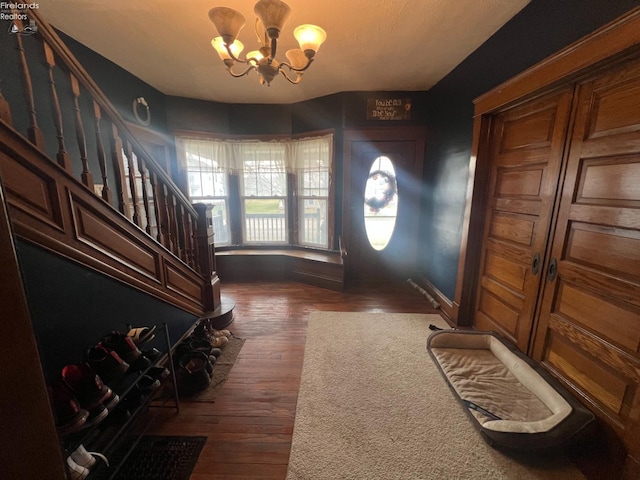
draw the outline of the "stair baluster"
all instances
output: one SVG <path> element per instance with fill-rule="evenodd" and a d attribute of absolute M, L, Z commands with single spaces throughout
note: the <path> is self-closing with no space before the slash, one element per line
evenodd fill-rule
<path fill-rule="evenodd" d="M 55 59 L 53 51 L 47 43 L 43 42 L 45 57 L 48 68 L 48 73 L 49 79 L 51 100 L 53 108 L 53 118 L 56 131 L 56 136 L 58 144 L 58 150 L 56 157 L 58 164 L 67 171 L 72 174 L 72 167 L 71 158 L 65 146 L 64 139 L 64 132 L 62 120 L 62 115 L 56 87 L 54 76 Z"/>
<path fill-rule="evenodd" d="M 93 107 L 95 131 L 96 145 L 97 149 L 98 161 L 101 171 L 102 183 L 101 196 L 107 203 L 111 204 L 112 198 L 112 194 L 108 182 L 107 169 L 106 156 L 102 139 L 101 122 L 101 110 L 99 105 L 93 100 Z"/>

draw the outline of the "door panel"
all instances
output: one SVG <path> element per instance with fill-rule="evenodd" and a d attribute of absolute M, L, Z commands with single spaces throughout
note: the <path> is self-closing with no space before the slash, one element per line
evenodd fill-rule
<path fill-rule="evenodd" d="M 540 283 L 540 270 L 544 257 L 552 211 L 563 154 L 564 142 L 571 108 L 572 90 L 567 89 L 498 114 L 494 119 L 491 134 L 491 179 L 488 187 L 489 197 L 480 267 L 480 280 L 476 298 L 475 327 L 482 330 L 498 330 L 526 353 L 532 329 L 536 301 Z"/>
<path fill-rule="evenodd" d="M 630 433 L 638 427 L 640 369 L 640 62 L 579 85 L 575 126 L 570 143 L 566 175 L 550 257 L 557 260 L 557 276 L 545 279 L 539 320 L 532 355 L 562 379 L 581 397 L 586 399 L 621 436 L 632 454 L 640 453 L 640 439 Z"/>
<path fill-rule="evenodd" d="M 345 165 L 344 224 L 343 231 L 345 235 L 347 253 L 345 274 L 348 282 L 364 284 L 384 282 L 392 279 L 405 281 L 415 269 L 418 241 L 419 205 L 422 163 L 424 159 L 424 140 L 411 138 L 387 141 L 384 137 L 393 138 L 395 133 L 389 130 L 373 137 L 352 132 L 345 138 Z M 365 188 L 373 161 L 380 156 L 388 157 L 393 164 L 397 183 L 397 213 L 393 233 L 387 245 L 381 250 L 377 250 L 371 245 L 366 232 L 364 212 Z"/>

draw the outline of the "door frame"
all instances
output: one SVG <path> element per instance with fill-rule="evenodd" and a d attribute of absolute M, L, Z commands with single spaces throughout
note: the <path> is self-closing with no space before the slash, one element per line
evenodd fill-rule
<path fill-rule="evenodd" d="M 345 267 L 345 282 L 351 277 L 349 268 L 349 250 L 353 248 L 352 241 L 354 234 L 351 218 L 351 207 L 350 203 L 352 178 L 351 177 L 353 160 L 352 155 L 352 144 L 356 142 L 414 142 L 416 149 L 416 161 L 414 173 L 419 177 L 421 183 L 424 160 L 426 139 L 426 127 L 404 126 L 397 127 L 382 127 L 345 129 L 343 138 L 342 219 L 342 244 L 346 250 Z M 420 220 L 421 195 L 417 200 L 417 219 Z M 416 236 L 419 236 L 419 224 L 416 229 Z M 418 244 L 416 237 L 416 249 Z"/>

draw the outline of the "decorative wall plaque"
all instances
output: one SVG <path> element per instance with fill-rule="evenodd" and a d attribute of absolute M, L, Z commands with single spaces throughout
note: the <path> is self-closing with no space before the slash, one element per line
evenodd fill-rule
<path fill-rule="evenodd" d="M 369 98 L 367 101 L 367 112 L 366 119 L 369 120 L 395 121 L 406 120 L 410 120 L 411 116 L 411 99 L 387 98 Z"/>

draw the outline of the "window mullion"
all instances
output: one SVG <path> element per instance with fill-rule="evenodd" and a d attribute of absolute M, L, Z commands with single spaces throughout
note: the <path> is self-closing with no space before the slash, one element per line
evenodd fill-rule
<path fill-rule="evenodd" d="M 241 201 L 239 179 L 239 175 L 235 173 L 230 173 L 228 176 L 229 190 L 228 194 L 229 198 L 229 220 L 231 239 L 231 245 L 237 245 L 242 243 L 242 218 Z"/>
<path fill-rule="evenodd" d="M 290 245 L 299 245 L 299 239 L 298 235 L 299 231 L 298 224 L 299 218 L 297 198 L 298 194 L 297 189 L 297 176 L 292 173 L 287 173 L 287 194 L 288 216 L 288 221 L 289 229 L 288 233 Z"/>

